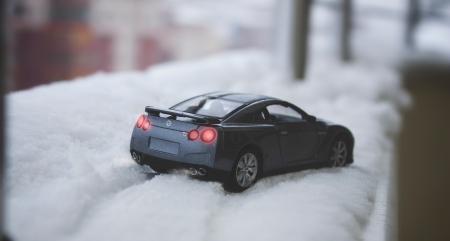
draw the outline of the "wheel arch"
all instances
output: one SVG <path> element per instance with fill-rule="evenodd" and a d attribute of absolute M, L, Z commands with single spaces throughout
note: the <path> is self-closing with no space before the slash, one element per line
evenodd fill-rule
<path fill-rule="evenodd" d="M 245 151 L 250 150 L 255 151 L 258 156 L 258 164 L 260 164 L 259 172 L 261 172 L 257 175 L 262 175 L 264 171 L 264 161 L 263 152 L 261 147 L 254 143 L 248 143 L 242 147 L 238 153 L 235 158 L 235 160 L 239 160 L 238 159 Z"/>
<path fill-rule="evenodd" d="M 333 142 L 338 136 L 345 135 L 348 139 L 350 143 L 350 163 L 352 163 L 354 158 L 353 159 L 353 154 L 355 142 L 354 136 L 353 135 L 349 129 L 341 125 L 332 125 L 328 127 L 328 128 L 324 143 L 321 148 L 320 150 L 319 157 L 321 160 L 326 161 L 327 157 L 328 151 Z"/>

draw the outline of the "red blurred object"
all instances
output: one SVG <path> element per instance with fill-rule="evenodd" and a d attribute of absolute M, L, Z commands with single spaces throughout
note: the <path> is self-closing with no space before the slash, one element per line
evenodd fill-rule
<path fill-rule="evenodd" d="M 96 36 L 85 23 L 60 22 L 58 23 L 51 23 L 39 28 L 23 28 L 15 31 L 15 84 L 14 89 L 24 89 L 38 85 L 60 80 L 66 80 L 85 75 L 91 74 L 100 70 L 107 71 L 112 69 L 112 38 L 108 36 Z"/>
<path fill-rule="evenodd" d="M 144 70 L 157 63 L 163 62 L 167 61 L 171 59 L 170 54 L 162 48 L 159 43 L 157 38 L 149 36 L 143 36 L 138 39 L 137 44 L 137 50 L 136 54 L 137 62 L 137 69 Z"/>

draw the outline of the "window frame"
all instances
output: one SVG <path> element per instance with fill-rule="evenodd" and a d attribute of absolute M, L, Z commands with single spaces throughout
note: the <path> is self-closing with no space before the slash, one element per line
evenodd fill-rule
<path fill-rule="evenodd" d="M 256 102 L 246 105 L 244 105 L 240 108 L 236 110 L 227 117 L 223 119 L 223 124 L 239 124 L 270 125 L 275 125 L 279 123 L 289 123 L 287 122 L 281 122 L 275 121 L 271 118 L 266 121 L 268 122 L 262 123 L 244 123 L 238 121 L 239 117 L 245 112 L 260 111 L 265 112 L 269 117 L 270 115 L 267 109 L 268 106 L 273 105 L 278 105 L 287 106 L 293 109 L 301 115 L 302 117 L 301 121 L 297 122 L 298 123 L 303 121 L 306 122 L 315 122 L 317 117 L 310 115 L 304 111 L 300 108 L 295 105 L 283 100 L 275 99 L 269 100 L 264 100 Z M 296 123 L 295 121 L 290 123 Z"/>
<path fill-rule="evenodd" d="M 219 119 L 225 119 L 230 116 L 237 111 L 238 111 L 243 107 L 243 103 L 239 102 L 240 101 L 235 101 L 222 98 L 217 98 L 204 95 L 198 95 L 180 102 L 170 107 L 169 109 L 179 111 L 186 112 L 197 115 L 209 117 Z M 202 113 L 192 113 L 185 110 L 180 110 L 179 107 L 185 104 L 199 98 L 204 98 L 204 100 L 217 100 L 230 103 L 236 103 L 237 105 L 233 109 L 222 116 L 218 116 L 210 115 Z"/>
<path fill-rule="evenodd" d="M 300 115 L 301 119 L 299 119 L 296 121 L 283 121 L 277 118 L 270 118 L 270 120 L 274 123 L 296 123 L 308 121 L 308 119 L 309 115 L 307 113 L 296 106 L 287 102 L 278 102 L 276 103 L 270 103 L 265 106 L 265 108 L 270 117 L 271 116 L 272 116 L 268 108 L 270 106 L 277 106 L 275 105 L 281 106 L 286 108 L 290 108 L 292 110 L 296 113 Z M 292 118 L 296 118 L 297 117 L 291 116 Z"/>
<path fill-rule="evenodd" d="M 258 115 L 262 114 L 267 118 L 269 117 L 269 114 L 266 108 L 264 106 L 253 111 L 249 111 L 244 113 L 240 113 L 240 115 L 235 116 L 233 119 L 232 123 L 247 124 L 252 124 L 256 125 L 261 124 L 269 124 L 271 123 L 270 119 L 266 119 L 261 120 L 257 121 L 247 121 L 241 120 L 245 117 L 249 115 Z"/>

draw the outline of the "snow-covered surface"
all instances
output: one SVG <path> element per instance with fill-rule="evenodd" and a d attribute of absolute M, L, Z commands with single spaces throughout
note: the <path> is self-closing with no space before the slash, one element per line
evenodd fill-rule
<path fill-rule="evenodd" d="M 230 53 L 193 62 L 175 63 L 157 66 L 146 72 L 134 72 L 111 74 L 101 74 L 13 93 L 7 96 L 8 110 L 7 220 L 7 230 L 15 240 L 184 240 L 188 241 L 235 240 L 380 240 L 384 234 L 387 178 L 389 165 L 393 158 L 394 138 L 400 126 L 399 109 L 407 99 L 396 74 L 390 69 L 373 65 L 343 64 L 322 60 L 319 65 L 311 65 L 308 80 L 301 82 L 288 82 L 271 69 L 270 57 L 263 52 L 249 51 Z M 275 96 L 291 101 L 317 116 L 347 125 L 353 132 L 356 140 L 354 165 L 344 168 L 312 170 L 266 178 L 242 194 L 227 194 L 218 183 L 193 180 L 181 174 L 152 175 L 131 160 L 128 149 L 131 131 L 136 119 L 146 105 L 166 107 L 189 96 L 215 90 L 226 90 L 259 93 Z"/>

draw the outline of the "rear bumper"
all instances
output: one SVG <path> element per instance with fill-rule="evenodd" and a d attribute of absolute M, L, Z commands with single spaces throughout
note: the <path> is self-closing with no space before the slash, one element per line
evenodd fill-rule
<path fill-rule="evenodd" d="M 226 172 L 230 172 L 232 169 L 235 156 L 234 154 L 224 152 L 220 136 L 220 134 L 216 142 L 208 144 L 197 141 L 188 141 L 185 133 L 179 131 L 175 131 L 157 127 L 152 128 L 148 132 L 135 127 L 130 142 L 130 151 L 135 151 L 141 154 L 150 160 L 162 161 L 170 163 L 180 164 L 188 166 L 201 166 L 213 170 L 220 170 Z"/>
<path fill-rule="evenodd" d="M 198 141 L 188 141 L 186 135 L 182 132 L 158 127 L 154 126 L 150 131 L 143 131 L 138 128 L 134 128 L 130 144 L 130 150 L 158 159 L 194 165 L 200 165 L 212 168 L 215 166 L 215 159 L 217 143 L 205 144 Z"/>
<path fill-rule="evenodd" d="M 195 165 L 207 167 L 212 168 L 214 167 L 214 159 L 211 153 L 206 152 L 200 153 L 184 153 L 172 154 L 164 152 L 152 150 L 148 148 L 144 147 L 136 146 L 131 146 L 130 152 L 134 151 L 140 154 L 147 159 L 152 160 L 159 160 L 163 161 L 179 163 L 184 163 L 190 165 Z"/>
<path fill-rule="evenodd" d="M 205 177 L 221 181 L 225 179 L 228 175 L 228 172 L 223 170 L 217 169 L 213 167 L 205 165 L 193 163 L 175 161 L 151 155 L 134 150 L 130 150 L 130 153 L 137 152 L 140 156 L 141 160 L 140 164 L 145 165 L 162 167 L 166 169 L 189 169 L 193 168 L 197 170 L 202 169 L 206 170 L 206 174 Z"/>

